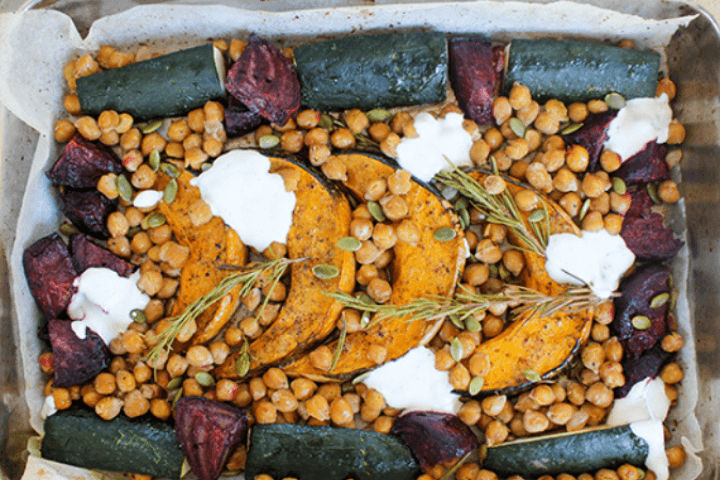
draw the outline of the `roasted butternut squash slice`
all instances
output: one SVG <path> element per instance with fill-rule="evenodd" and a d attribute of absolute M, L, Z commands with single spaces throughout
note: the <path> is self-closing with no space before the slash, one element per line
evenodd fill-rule
<path fill-rule="evenodd" d="M 394 258 L 391 269 L 393 291 L 389 304 L 404 305 L 416 298 L 453 294 L 458 277 L 464 268 L 466 253 L 464 239 L 455 215 L 445 207 L 443 199 L 429 186 L 413 181 L 412 188 L 405 198 L 409 208 L 409 219 L 421 229 L 421 239 L 415 246 L 399 242 L 394 246 Z M 314 368 L 307 355 L 284 367 L 286 374 L 294 376 L 304 376 L 309 378 L 342 380 L 356 373 L 376 366 L 368 357 L 368 350 L 373 345 L 381 345 L 387 349 L 387 360 L 395 359 L 421 344 L 426 335 L 435 331 L 436 324 L 420 321 L 408 322 L 405 318 L 385 320 L 366 330 L 347 335 L 338 361 L 331 373 Z M 347 179 L 343 184 L 362 199 L 365 186 L 372 180 L 390 175 L 399 167 L 391 160 L 366 154 L 352 153 L 337 156 L 347 166 Z M 441 242 L 433 238 L 434 231 L 443 227 L 456 228 L 457 236 L 450 241 Z M 337 349 L 336 341 L 328 345 L 333 352 Z"/>
<path fill-rule="evenodd" d="M 490 360 L 490 371 L 484 378 L 484 382 L 480 395 L 485 396 L 493 393 L 512 394 L 528 388 L 534 383 L 526 377 L 527 371 L 533 371 L 544 379 L 551 378 L 567 366 L 589 335 L 592 323 L 593 313 L 589 310 L 575 312 L 558 312 L 548 317 L 529 318 L 525 315 L 518 318 L 498 336 L 483 342 L 476 348 L 475 353 L 486 353 Z M 549 296 L 557 295 L 565 291 L 565 287 L 552 280 L 545 269 L 545 258 L 530 252 L 524 252 L 525 267 L 520 276 L 521 284 Z M 566 212 L 558 205 L 546 196 L 538 194 L 547 206 L 550 219 L 550 234 L 573 233 L 580 235 L 580 230 Z M 506 177 L 507 188 L 513 195 L 525 188 Z M 479 172 L 473 172 L 469 174 L 482 184 L 486 174 Z M 517 239 L 510 239 L 517 243 Z"/>
<path fill-rule="evenodd" d="M 322 294 L 326 291 L 352 292 L 355 280 L 355 265 L 354 254 L 341 249 L 335 244 L 338 240 L 349 235 L 351 212 L 347 199 L 335 186 L 312 168 L 292 160 L 280 158 L 270 158 L 272 172 L 297 180 L 295 209 L 293 215 L 293 224 L 288 235 L 287 245 L 289 259 L 307 259 L 291 265 L 290 286 L 286 299 L 275 321 L 262 335 L 251 343 L 249 348 L 251 361 L 249 375 L 255 374 L 264 368 L 291 360 L 331 334 L 342 309 L 342 304 Z M 236 361 L 240 353 L 236 352 L 215 370 L 219 377 L 237 378 Z M 340 271 L 339 275 L 331 279 L 320 279 L 313 274 L 312 268 L 320 264 L 332 265 Z"/>

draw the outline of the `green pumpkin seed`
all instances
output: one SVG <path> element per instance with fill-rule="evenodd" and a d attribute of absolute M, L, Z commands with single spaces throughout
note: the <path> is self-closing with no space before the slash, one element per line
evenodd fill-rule
<path fill-rule="evenodd" d="M 169 163 L 163 163 L 159 166 L 163 173 L 172 178 L 174 178 L 178 177 L 180 173 L 178 168 L 174 165 Z"/>
<path fill-rule="evenodd" d="M 120 174 L 117 178 L 117 187 L 119 194 L 120 198 L 127 202 L 131 202 L 133 198 L 134 194 L 133 188 L 128 180 L 124 174 Z"/>
<path fill-rule="evenodd" d="M 184 388 L 179 388 L 174 395 L 171 402 L 173 408 L 175 408 L 175 406 L 177 402 L 181 397 L 182 399 L 183 389 Z"/>
<path fill-rule="evenodd" d="M 509 121 L 509 125 L 512 132 L 520 138 L 524 138 L 526 132 L 526 128 L 522 121 L 515 117 L 512 117 Z"/>
<path fill-rule="evenodd" d="M 494 175 L 499 175 L 499 169 L 497 165 L 497 162 L 494 156 L 492 154 L 490 157 L 491 168 Z"/>
<path fill-rule="evenodd" d="M 472 333 L 479 332 L 482 328 L 482 324 L 473 316 L 469 316 L 465 321 L 465 329 L 468 331 Z"/>
<path fill-rule="evenodd" d="M 360 241 L 354 237 L 350 236 L 341 239 L 336 242 L 336 245 L 341 249 L 347 251 L 354 252 L 358 250 L 362 245 Z"/>
<path fill-rule="evenodd" d="M 499 273 L 497 264 L 492 264 L 488 265 L 489 272 L 489 276 L 492 278 L 497 278 Z"/>
<path fill-rule="evenodd" d="M 650 307 L 653 308 L 657 308 L 661 307 L 667 303 L 670 297 L 669 293 L 665 292 L 653 297 L 650 303 Z"/>
<path fill-rule="evenodd" d="M 150 153 L 148 162 L 153 171 L 156 172 L 158 171 L 160 164 L 160 153 L 158 150 L 154 150 Z"/>
<path fill-rule="evenodd" d="M 183 460 L 182 466 L 181 467 L 180 478 L 184 478 L 186 475 L 190 473 L 191 469 L 191 468 L 188 461 L 186 457 Z"/>
<path fill-rule="evenodd" d="M 79 230 L 72 224 L 67 222 L 60 225 L 59 230 L 63 235 L 70 236 L 79 233 Z"/>
<path fill-rule="evenodd" d="M 461 341 L 456 337 L 451 343 L 450 352 L 451 350 L 451 356 L 455 362 L 459 362 L 462 360 L 463 352 L 463 346 Z"/>
<path fill-rule="evenodd" d="M 357 296 L 357 298 L 363 303 L 369 305 L 376 305 L 376 303 L 368 294 L 364 292 Z"/>
<path fill-rule="evenodd" d="M 258 144 L 261 149 L 270 149 L 275 147 L 279 145 L 280 141 L 279 137 L 275 135 L 264 135 L 259 139 Z"/>
<path fill-rule="evenodd" d="M 636 480 L 644 480 L 646 476 L 646 472 L 638 468 L 636 468 L 638 475 L 638 479 Z"/>
<path fill-rule="evenodd" d="M 582 221 L 588 212 L 590 208 L 591 202 L 590 198 L 586 199 L 581 208 L 579 214 L 579 221 L 582 222 Z"/>
<path fill-rule="evenodd" d="M 463 198 L 459 198 L 455 203 L 454 207 L 456 211 L 461 211 L 459 210 L 467 209 L 468 205 L 467 199 Z"/>
<path fill-rule="evenodd" d="M 156 131 L 162 126 L 163 122 L 162 120 L 155 120 L 157 121 L 146 122 L 136 126 L 140 129 L 143 134 L 146 135 Z"/>
<path fill-rule="evenodd" d="M 484 377 L 479 376 L 475 376 L 471 381 L 469 385 L 469 392 L 471 396 L 474 396 L 480 393 L 484 384 Z"/>
<path fill-rule="evenodd" d="M 446 242 L 451 240 L 456 237 L 456 233 L 454 229 L 450 227 L 442 227 L 438 229 L 433 233 L 433 238 L 438 241 L 442 242 Z"/>
<path fill-rule="evenodd" d="M 141 227 L 145 230 L 158 227 L 164 225 L 166 222 L 166 218 L 163 214 L 157 213 L 153 213 L 145 218 L 141 221 Z"/>
<path fill-rule="evenodd" d="M 650 319 L 646 316 L 639 315 L 632 318 L 631 322 L 634 328 L 638 330 L 647 330 L 651 325 Z"/>
<path fill-rule="evenodd" d="M 142 230 L 143 229 L 139 226 L 133 226 L 135 227 L 130 227 L 126 235 L 126 236 L 130 238 L 134 237 L 138 232 L 139 234 Z"/>
<path fill-rule="evenodd" d="M 386 220 L 386 218 L 382 210 L 382 207 L 377 202 L 373 201 L 369 201 L 367 204 L 367 208 L 374 219 L 378 222 L 382 222 Z"/>
<path fill-rule="evenodd" d="M 662 203 L 662 201 L 659 196 L 658 193 L 657 188 L 657 184 L 655 183 L 648 183 L 647 185 L 646 183 L 646 188 L 647 192 L 654 204 L 658 205 Z"/>
<path fill-rule="evenodd" d="M 319 121 L 319 127 L 322 128 L 326 130 L 330 130 L 333 128 L 333 124 L 334 122 L 332 117 L 326 114 L 322 114 Z"/>
<path fill-rule="evenodd" d="M 135 323 L 142 324 L 146 323 L 147 319 L 145 314 L 143 310 L 138 309 L 134 309 L 130 311 L 130 317 Z"/>
<path fill-rule="evenodd" d="M 463 227 L 463 230 L 467 229 L 470 225 L 470 215 L 468 209 L 464 209 L 459 211 L 459 217 Z"/>
<path fill-rule="evenodd" d="M 448 316 L 450 320 L 453 325 L 460 329 L 464 329 L 465 326 L 463 322 L 458 315 L 454 314 L 452 314 Z"/>
<path fill-rule="evenodd" d="M 169 381 L 166 387 L 168 391 L 174 390 L 180 387 L 182 383 L 182 378 L 180 377 L 175 377 Z"/>
<path fill-rule="evenodd" d="M 504 281 L 508 279 L 511 275 L 511 274 L 504 264 L 500 263 L 498 267 L 498 274 L 500 279 Z"/>
<path fill-rule="evenodd" d="M 562 128 L 561 135 L 569 135 L 577 131 L 584 126 L 584 124 L 580 122 L 581 123 L 574 123 L 570 124 L 563 129 Z"/>
<path fill-rule="evenodd" d="M 539 382 L 542 380 L 539 374 L 533 370 L 531 369 L 523 369 L 522 372 L 523 376 L 528 380 L 532 382 Z"/>
<path fill-rule="evenodd" d="M 624 180 L 618 177 L 613 177 L 612 182 L 613 186 L 613 190 L 619 195 L 623 195 L 627 192 L 627 188 L 626 184 Z"/>
<path fill-rule="evenodd" d="M 177 180 L 173 178 L 165 187 L 163 195 L 163 199 L 166 204 L 171 204 L 175 200 L 178 190 L 178 185 Z"/>
<path fill-rule="evenodd" d="M 202 386 L 206 387 L 210 387 L 215 385 L 215 381 L 213 377 L 209 373 L 205 372 L 198 372 L 195 376 L 195 380 Z"/>
<path fill-rule="evenodd" d="M 528 217 L 528 221 L 532 223 L 538 223 L 545 220 L 546 218 L 546 211 L 543 209 L 535 209 L 530 213 Z"/>
<path fill-rule="evenodd" d="M 625 106 L 626 102 L 623 96 L 617 93 L 613 92 L 606 95 L 604 99 L 606 103 L 610 108 L 618 110 Z"/>
<path fill-rule="evenodd" d="M 391 116 L 391 112 L 387 110 L 383 109 L 373 109 L 365 113 L 369 121 L 374 123 L 378 122 L 382 122 Z"/>
<path fill-rule="evenodd" d="M 333 265 L 323 264 L 319 264 L 312 268 L 313 273 L 317 278 L 324 279 L 331 279 L 337 277 L 339 274 L 339 269 Z"/>
<path fill-rule="evenodd" d="M 361 328 L 365 328 L 370 324 L 371 318 L 371 313 L 366 311 L 361 315 L 360 324 Z"/>
<path fill-rule="evenodd" d="M 235 366 L 236 372 L 240 377 L 244 377 L 248 373 L 250 366 L 250 361 L 248 355 L 241 355 L 237 360 Z"/>

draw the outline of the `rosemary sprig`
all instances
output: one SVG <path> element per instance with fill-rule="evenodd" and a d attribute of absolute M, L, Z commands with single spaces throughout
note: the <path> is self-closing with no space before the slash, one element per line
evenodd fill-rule
<path fill-rule="evenodd" d="M 405 305 L 384 305 L 367 303 L 344 292 L 324 293 L 328 296 L 342 303 L 345 307 L 376 314 L 373 323 L 387 319 L 407 317 L 409 321 L 421 320 L 433 321 L 445 318 L 452 315 L 456 316 L 462 321 L 495 305 L 508 305 L 515 306 L 513 313 L 517 316 L 525 315 L 528 320 L 537 316 L 546 317 L 561 311 L 574 311 L 583 310 L 597 305 L 603 302 L 587 287 L 573 287 L 555 296 L 547 296 L 535 290 L 520 286 L 508 285 L 502 293 L 492 295 L 467 292 L 457 294 L 454 298 L 446 297 L 418 298 Z"/>
<path fill-rule="evenodd" d="M 220 300 L 235 287 L 243 284 L 237 295 L 242 298 L 260 282 L 270 282 L 274 287 L 291 264 L 305 259 L 291 260 L 283 258 L 270 261 L 252 264 L 244 267 L 227 266 L 223 269 L 238 270 L 220 281 L 216 287 L 187 306 L 183 312 L 170 320 L 171 325 L 160 333 L 157 338 L 159 342 L 150 350 L 145 360 L 156 360 L 162 350 L 170 351 L 173 342 L 188 323 L 195 319 L 208 308 Z"/>
<path fill-rule="evenodd" d="M 549 234 L 549 213 L 545 204 L 541 199 L 542 208 L 548 221 L 532 223 L 529 229 L 512 195 L 507 189 L 500 194 L 496 195 L 490 194 L 479 182 L 455 167 L 453 171 L 442 171 L 436 175 L 436 179 L 446 186 L 454 189 L 470 200 L 474 207 L 484 214 L 488 222 L 505 226 L 511 229 L 524 246 L 514 246 L 519 249 L 528 250 L 544 258 Z"/>
<path fill-rule="evenodd" d="M 332 360 L 331 366 L 328 372 L 332 373 L 338 362 L 341 354 L 343 350 L 346 338 L 347 332 L 347 327 L 345 319 L 343 315 L 343 322 L 342 327 L 338 341 L 338 344 Z"/>

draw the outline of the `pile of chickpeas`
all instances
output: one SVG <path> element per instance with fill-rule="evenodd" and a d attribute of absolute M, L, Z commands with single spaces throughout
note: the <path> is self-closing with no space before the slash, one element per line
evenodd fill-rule
<path fill-rule="evenodd" d="M 98 181 L 97 189 L 111 200 L 120 197 L 119 209 L 108 217 L 108 250 L 140 267 L 138 287 L 152 298 L 141 317 L 108 346 L 114 356 L 109 369 L 84 385 L 58 389 L 48 382 L 45 394 L 53 396 L 57 410 L 68 408 L 73 401 L 82 401 L 108 421 L 121 413 L 134 418 L 149 413 L 165 421 L 173 414 L 173 404 L 181 396 L 203 396 L 248 409 L 252 423 L 297 423 L 371 429 L 388 434 L 400 410 L 388 406 L 380 393 L 360 383 L 322 383 L 303 378 L 289 379 L 281 368 L 272 367 L 260 375 L 238 381 L 211 378 L 209 372 L 245 343 L 259 337 L 275 320 L 287 293 L 287 283 L 279 282 L 275 289 L 255 288 L 242 299 L 243 308 L 209 345 L 195 345 L 182 352 L 164 352 L 150 361 L 146 356 L 167 327 L 190 249 L 176 242 L 171 229 L 153 208 L 137 208 L 123 196 L 117 174 L 107 174 Z M 610 177 L 620 166 L 620 156 L 606 149 L 600 157 L 601 170 L 588 174 L 589 153 L 582 146 L 566 146 L 559 133 L 570 123 L 582 123 L 591 113 L 605 112 L 609 107 L 602 99 L 567 105 L 555 99 L 539 105 L 525 86 L 515 84 L 507 97 L 496 97 L 493 112 L 498 127 L 480 127 L 468 119 L 462 124 L 474 140 L 468 156 L 477 167 L 497 169 L 500 173 L 526 183 L 557 202 L 584 230 L 619 234 L 624 216 L 630 206 L 630 196 Z M 621 362 L 623 347 L 607 327 L 613 319 L 612 301 L 596 306 L 590 338 L 567 377 L 541 384 L 517 396 L 498 395 L 464 401 L 457 415 L 466 424 L 481 431 L 484 444 L 490 446 L 521 437 L 562 430 L 570 432 L 601 424 L 614 402 L 614 389 L 626 383 Z M 152 156 L 176 167 L 199 170 L 227 149 L 223 105 L 213 101 L 183 117 L 156 124 L 136 124 L 130 115 L 107 110 L 97 117 L 83 116 L 76 93 L 65 98 L 66 109 L 76 120 L 60 120 L 54 128 L 57 142 L 68 142 L 76 133 L 110 147 L 121 158 L 134 193 L 153 188 L 158 174 Z M 345 164 L 332 155 L 356 147 L 361 139 L 371 142 L 391 158 L 403 137 L 416 137 L 411 112 L 401 110 L 378 117 L 355 109 L 331 116 L 332 126 L 323 123 L 320 111 L 302 110 L 284 125 L 263 125 L 243 138 L 246 145 L 263 148 L 267 142 L 293 154 L 302 153 L 331 180 L 346 180 Z M 362 243 L 355 253 L 357 291 L 381 304 L 392 297 L 392 279 L 388 271 L 396 242 L 418 244 L 423 226 L 412 223 L 406 197 L 411 188 L 411 175 L 399 169 L 389 176 L 376 178 L 366 185 L 364 197 L 353 212 L 350 234 Z M 485 376 L 492 367 L 488 355 L 474 351 L 485 340 L 499 335 L 509 325 L 507 305 L 497 305 L 475 316 L 477 328 L 463 328 L 447 319 L 428 346 L 434 350 L 436 369 L 448 372 L 450 382 L 456 390 L 467 391 L 473 378 Z M 506 284 L 516 283 L 525 266 L 523 254 L 508 247 L 508 228 L 486 222 L 482 213 L 469 206 L 464 233 L 471 255 L 458 288 L 483 293 L 500 292 Z M 90 54 L 69 63 L 63 73 L 72 92 L 76 78 L 153 57 L 147 46 L 134 53 L 123 53 L 105 45 L 94 59 Z M 593 475 L 546 477 L 541 480 L 638 480 L 655 478 L 652 473 L 625 464 L 616 470 L 600 470 Z M 667 364 L 659 375 L 674 406 L 678 402 L 677 384 L 684 378 L 679 364 Z M 496 475 L 472 461 L 461 465 L 455 475 L 458 480 L 498 480 Z M 350 333 L 362 330 L 368 320 L 358 311 L 345 308 L 336 326 Z M 668 179 L 657 186 L 657 201 L 671 204 L 680 200 L 677 185 Z M 531 190 L 520 190 L 514 197 L 519 209 L 528 213 L 539 206 L 540 197 Z M 237 61 L 248 42 L 236 40 L 214 42 L 230 61 Z M 323 345 L 309 354 L 314 368 L 329 370 L 334 352 Z M 194 225 L 201 225 L 213 218 L 209 206 L 200 199 L 187 213 Z M 683 338 L 674 331 L 662 338 L 661 349 L 676 353 L 683 345 Z M 225 470 L 243 470 L 247 452 L 243 445 L 231 455 Z M 483 185 L 491 195 L 505 191 L 505 182 L 500 175 L 489 175 Z M 674 119 L 667 144 L 674 146 L 684 141 L 685 129 Z M 417 480 L 439 480 L 455 462 L 431 468 Z M 287 246 L 276 242 L 261 254 L 269 258 L 287 257 Z M 387 350 L 377 344 L 369 349 L 368 356 L 378 366 L 386 361 Z M 680 446 L 667 449 L 671 467 L 682 465 L 686 454 Z M 675 97 L 675 85 L 667 78 L 660 80 L 657 93 Z M 670 169 L 682 159 L 682 150 L 672 147 L 665 158 Z M 39 360 L 43 371 L 53 374 L 52 352 L 45 352 Z M 461 113 L 457 105 L 449 103 L 430 113 L 442 117 L 451 112 Z M 192 321 L 177 338 L 188 342 L 198 329 Z M 462 358 L 453 358 L 451 344 L 460 341 Z M 522 138 L 510 124 L 518 119 L 525 128 Z M 293 175 L 284 175 L 286 189 L 293 190 Z M 255 480 L 273 480 L 267 475 L 259 475 Z M 260 306 L 268 295 L 270 302 L 260 311 Z M 135 480 L 148 480 L 148 476 L 134 475 Z M 291 59 L 292 48 L 282 50 Z"/>

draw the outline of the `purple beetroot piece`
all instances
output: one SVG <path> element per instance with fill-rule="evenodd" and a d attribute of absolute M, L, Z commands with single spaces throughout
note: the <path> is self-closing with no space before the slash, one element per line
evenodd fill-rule
<path fill-rule="evenodd" d="M 261 115 L 257 112 L 250 110 L 244 105 L 232 96 L 228 97 L 228 105 L 224 111 L 225 128 L 228 138 L 237 137 L 245 134 L 261 125 L 264 121 Z"/>
<path fill-rule="evenodd" d="M 396 419 L 390 433 L 399 437 L 410 449 L 423 468 L 427 469 L 436 465 L 461 457 L 470 451 L 479 447 L 477 439 L 470 429 L 455 415 L 445 413 L 422 411 L 414 411 L 403 415 Z"/>
<path fill-rule="evenodd" d="M 109 350 L 100 336 L 89 328 L 84 339 L 80 339 L 71 327 L 72 321 L 52 319 L 48 324 L 49 337 L 52 347 L 54 367 L 54 385 L 58 387 L 67 387 L 81 384 L 94 378 L 97 374 L 110 365 L 111 357 Z"/>
<path fill-rule="evenodd" d="M 666 352 L 661 348 L 660 344 L 656 344 L 651 349 L 644 351 L 640 356 L 632 355 L 625 355 L 621 363 L 623 367 L 623 371 L 625 378 L 625 384 L 615 389 L 615 398 L 622 398 L 626 396 L 634 385 L 639 382 L 648 377 L 653 378 L 658 375 L 662 367 L 674 357 L 674 354 Z"/>
<path fill-rule="evenodd" d="M 631 193 L 632 199 L 631 206 L 624 218 L 620 234 L 627 246 L 640 260 L 661 261 L 669 259 L 675 256 L 685 243 L 676 239 L 672 230 L 664 226 L 662 215 L 651 211 L 652 202 L 648 194 L 643 189 Z"/>
<path fill-rule="evenodd" d="M 73 283 L 77 273 L 74 267 L 67 247 L 58 234 L 53 234 L 37 241 L 25 250 L 23 257 L 23 265 L 27 281 L 32 295 L 46 319 L 56 318 L 64 312 L 69 304 L 74 291 Z"/>
<path fill-rule="evenodd" d="M 626 184 L 631 185 L 642 184 L 667 179 L 669 178 L 669 170 L 665 158 L 667 151 L 667 146 L 664 144 L 659 144 L 655 142 L 650 142 L 642 150 L 625 161 L 620 168 L 614 175 L 624 180 Z"/>
<path fill-rule="evenodd" d="M 284 56 L 277 47 L 256 35 L 251 34 L 247 46 L 238 60 L 230 69 L 227 76 L 226 87 L 230 94 L 245 105 L 252 111 L 258 113 L 267 120 L 279 125 L 284 125 L 287 121 L 300 107 L 301 95 L 300 85 L 296 71 L 291 61 Z"/>
<path fill-rule="evenodd" d="M 82 234 L 77 234 L 70 237 L 69 248 L 71 253 L 73 265 L 79 275 L 89 268 L 108 268 L 113 270 L 121 276 L 127 277 L 133 272 L 134 266 L 130 263 L 122 259 L 103 247 L 97 245 L 86 236 Z"/>
<path fill-rule="evenodd" d="M 180 446 L 185 455 L 192 471 L 201 480 L 216 480 L 220 475 L 228 455 L 240 444 L 244 442 L 247 436 L 248 424 L 248 416 L 246 411 L 220 402 L 197 396 L 182 397 L 176 404 L 175 428 Z"/>
<path fill-rule="evenodd" d="M 607 135 L 607 129 L 610 123 L 617 114 L 617 110 L 611 109 L 605 112 L 597 114 L 590 114 L 583 123 L 582 127 L 576 131 L 563 137 L 565 141 L 566 145 L 579 145 L 583 147 L 588 151 L 589 157 L 588 171 L 593 172 L 597 171 L 599 167 L 599 161 Z"/>
<path fill-rule="evenodd" d="M 106 239 L 110 236 L 106 226 L 108 217 L 116 208 L 117 200 L 110 200 L 97 190 L 77 190 L 65 188 L 59 192 L 59 205 L 62 212 L 80 231 L 97 238 L 102 239 Z"/>
<path fill-rule="evenodd" d="M 78 133 L 66 145 L 62 154 L 51 169 L 47 173 L 48 178 L 55 184 L 80 189 L 95 188 L 100 177 L 108 173 L 118 174 L 122 172 L 122 165 L 120 161 L 115 155 L 102 145 L 87 140 Z"/>
<path fill-rule="evenodd" d="M 451 39 L 449 46 L 449 74 L 454 92 L 460 106 L 466 117 L 474 121 L 479 125 L 491 123 L 493 119 L 493 97 L 496 91 L 498 83 L 497 61 L 496 54 L 488 38 L 482 37 L 460 37 Z"/>

